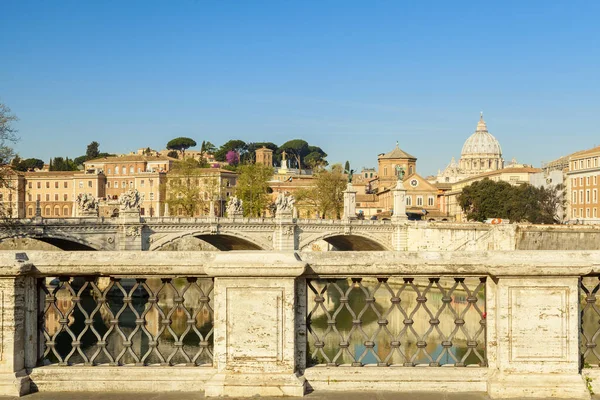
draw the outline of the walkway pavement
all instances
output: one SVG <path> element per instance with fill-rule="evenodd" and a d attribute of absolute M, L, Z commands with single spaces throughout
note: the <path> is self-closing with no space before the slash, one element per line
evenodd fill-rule
<path fill-rule="evenodd" d="M 488 395 L 481 393 L 451 393 L 429 392 L 398 393 L 394 392 L 358 392 L 326 392 L 312 393 L 307 395 L 302 399 L 311 400 L 489 400 Z M 106 394 L 98 393 L 87 393 L 61 392 L 59 393 L 33 393 L 19 399 L 26 400 L 135 400 L 202 400 L 206 398 L 201 394 L 193 393 L 179 393 L 175 392 L 163 393 L 126 393 L 126 392 Z M 261 397 L 260 400 L 281 400 L 290 398 Z M 15 400 L 19 398 L 0 396 L 0 400 Z M 226 397 L 222 400 L 236 400 L 236 398 Z M 600 396 L 594 396 L 593 400 L 600 400 Z"/>
<path fill-rule="evenodd" d="M 307 395 L 302 399 L 311 400 L 407 400 L 413 399 L 416 400 L 488 400 L 486 395 L 477 393 L 465 394 L 419 393 L 406 393 L 402 394 L 387 392 L 349 392 L 327 393 L 322 392 Z M 117 400 L 125 399 L 128 400 L 200 400 L 205 399 L 203 395 L 192 393 L 151 393 L 147 394 L 135 393 L 113 393 L 111 394 L 62 392 L 64 393 L 34 393 L 21 398 L 23 400 Z M 261 397 L 260 400 L 274 400 L 291 399 L 286 398 Z M 0 400 L 17 399 L 12 397 L 0 397 Z M 236 398 L 226 397 L 227 400 L 234 400 Z"/>

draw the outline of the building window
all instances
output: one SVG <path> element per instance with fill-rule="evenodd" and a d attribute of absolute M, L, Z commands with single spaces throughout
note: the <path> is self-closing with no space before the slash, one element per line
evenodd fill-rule
<path fill-rule="evenodd" d="M 577 204 L 577 193 L 578 192 L 574 191 L 572 193 L 573 197 L 572 195 L 572 202 L 573 204 Z"/>
<path fill-rule="evenodd" d="M 153 187 L 153 179 L 149 179 L 150 188 L 151 187 Z"/>
<path fill-rule="evenodd" d="M 118 185 L 118 181 L 115 181 L 114 184 L 114 188 L 118 188 L 119 186 Z"/>
<path fill-rule="evenodd" d="M 59 196 L 60 195 L 56 194 L 54 196 L 54 201 L 58 201 L 59 200 Z"/>
<path fill-rule="evenodd" d="M 594 167 L 597 167 L 598 165 L 598 158 L 597 156 L 594 160 Z"/>
<path fill-rule="evenodd" d="M 64 207 L 63 210 L 63 216 L 67 216 L 70 215 L 69 210 L 69 208 L 68 207 Z"/>
<path fill-rule="evenodd" d="M 578 210 L 574 209 L 572 211 L 572 217 L 575 218 L 577 217 L 577 211 Z"/>
<path fill-rule="evenodd" d="M 574 187 L 578 186 L 575 184 L 577 184 L 577 180 L 576 178 L 572 178 L 572 186 Z"/>
<path fill-rule="evenodd" d="M 59 182 L 55 182 L 55 188 L 58 189 L 59 187 Z"/>
<path fill-rule="evenodd" d="M 115 168 L 115 174 L 119 174 L 119 168 L 117 165 Z"/>
<path fill-rule="evenodd" d="M 417 202 L 417 206 L 423 206 L 423 196 L 417 196 L 416 200 Z"/>
<path fill-rule="evenodd" d="M 79 184 L 79 188 L 83 188 L 84 186 L 83 181 L 80 181 Z"/>
<path fill-rule="evenodd" d="M 580 177 L 579 180 L 579 185 L 582 186 L 583 186 L 583 177 Z"/>
<path fill-rule="evenodd" d="M 60 216 L 60 209 L 59 207 L 55 207 L 54 210 L 54 216 Z"/>
<path fill-rule="evenodd" d="M 586 177 L 586 184 L 589 185 L 590 185 L 590 177 Z"/>
<path fill-rule="evenodd" d="M 590 208 L 586 208 L 586 217 L 589 218 L 590 218 Z"/>
<path fill-rule="evenodd" d="M 411 206 L 412 204 L 412 200 L 411 196 L 407 196 L 406 199 L 406 204 L 407 206 Z"/>
<path fill-rule="evenodd" d="M 93 184 L 91 180 L 89 181 L 88 182 L 88 187 L 91 188 L 92 188 Z"/>
<path fill-rule="evenodd" d="M 590 168 L 591 166 L 591 160 L 589 159 L 587 159 L 587 168 Z"/>
<path fill-rule="evenodd" d="M 40 189 L 41 187 L 41 182 L 37 182 L 37 188 Z"/>
<path fill-rule="evenodd" d="M 143 215 L 141 216 L 145 215 L 145 210 L 142 206 L 140 209 L 140 215 Z"/>
<path fill-rule="evenodd" d="M 598 193 L 597 189 L 593 189 L 592 199 L 593 203 L 597 203 L 598 197 Z"/>
<path fill-rule="evenodd" d="M 154 193 L 152 192 L 150 192 L 149 195 L 150 200 L 154 200 Z"/>
<path fill-rule="evenodd" d="M 597 185 L 597 176 L 594 176 L 593 179 L 593 184 L 596 185 Z"/>
<path fill-rule="evenodd" d="M 46 216 L 50 216 L 51 215 L 51 211 L 50 207 L 46 207 L 45 210 L 45 214 Z"/>
<path fill-rule="evenodd" d="M 588 188 L 586 191 L 586 203 L 590 203 L 590 191 Z"/>
<path fill-rule="evenodd" d="M 63 185 L 65 189 L 68 188 L 68 182 L 64 182 L 64 185 Z"/>
<path fill-rule="evenodd" d="M 107 170 L 109 175 L 110 173 L 111 175 L 112 171 L 110 168 Z"/>
<path fill-rule="evenodd" d="M 144 187 L 145 183 L 144 180 L 141 180 L 140 183 L 140 187 Z"/>
<path fill-rule="evenodd" d="M 46 188 L 50 188 L 50 182 L 47 181 L 46 184 Z"/>
<path fill-rule="evenodd" d="M 32 182 L 29 182 L 28 184 L 28 188 L 31 189 L 32 187 Z"/>
<path fill-rule="evenodd" d="M 133 181 L 130 181 L 129 183 L 129 187 L 132 188 L 134 188 L 134 184 Z"/>
<path fill-rule="evenodd" d="M 122 169 L 122 174 L 126 174 L 126 167 L 123 166 Z"/>
<path fill-rule="evenodd" d="M 107 187 L 110 188 L 111 187 L 111 183 L 109 182 L 107 182 Z"/>
<path fill-rule="evenodd" d="M 37 194 L 36 199 L 37 201 L 41 201 L 41 194 Z"/>
<path fill-rule="evenodd" d="M 384 176 L 387 176 L 387 167 L 388 166 L 384 167 Z"/>
<path fill-rule="evenodd" d="M 32 201 L 32 195 L 30 194 L 28 194 L 28 201 Z"/>
<path fill-rule="evenodd" d="M 583 160 L 580 160 L 580 163 L 579 168 L 582 169 L 584 168 L 584 164 Z"/>
<path fill-rule="evenodd" d="M 127 186 L 127 182 L 126 181 L 122 181 L 122 186 L 121 186 L 124 190 Z"/>
<path fill-rule="evenodd" d="M 142 168 L 138 167 L 138 171 L 136 172 L 141 173 L 141 169 Z"/>
<path fill-rule="evenodd" d="M 433 196 L 429 196 L 428 199 L 428 206 L 434 206 L 434 198 Z"/>
<path fill-rule="evenodd" d="M 130 174 L 133 174 L 134 172 L 134 167 L 132 166 L 130 166 L 129 169 Z"/>
<path fill-rule="evenodd" d="M 584 203 L 584 194 L 583 190 L 580 190 L 579 193 L 579 203 L 582 204 Z"/>
<path fill-rule="evenodd" d="M 46 194 L 45 198 L 47 202 L 50 201 L 50 194 Z"/>
<path fill-rule="evenodd" d="M 584 215 L 583 208 L 580 208 L 579 211 L 579 216 L 582 218 Z"/>
<path fill-rule="evenodd" d="M 30 207 L 28 209 L 28 215 L 31 216 L 33 215 L 33 209 L 34 208 Z"/>
<path fill-rule="evenodd" d="M 593 211 L 593 217 L 596 218 L 597 216 L 597 208 L 594 208 Z"/>

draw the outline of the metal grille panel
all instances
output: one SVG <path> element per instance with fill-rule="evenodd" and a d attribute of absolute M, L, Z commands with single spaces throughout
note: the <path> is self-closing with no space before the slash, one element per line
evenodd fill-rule
<path fill-rule="evenodd" d="M 398 365 L 407 366 L 425 365 L 434 366 L 448 365 L 460 366 L 475 365 L 486 366 L 485 339 L 486 322 L 485 299 L 485 278 L 374 278 L 308 279 L 308 314 L 307 319 L 309 356 L 308 365 L 323 364 L 334 366 L 345 364 L 360 366 L 371 364 L 382 366 Z"/>
<path fill-rule="evenodd" d="M 581 341 L 580 339 L 581 350 L 580 348 L 582 362 L 584 367 L 600 367 L 600 352 L 597 347 L 600 341 L 600 311 L 598 293 L 600 289 L 600 276 L 588 276 L 580 278 L 580 315 L 581 319 L 580 323 Z"/>
<path fill-rule="evenodd" d="M 157 365 L 166 366 L 183 364 L 188 366 L 213 365 L 213 314 L 212 299 L 213 283 L 211 278 L 140 278 L 130 279 L 62 276 L 54 279 L 46 278 L 39 281 L 41 298 L 40 333 L 42 347 L 40 364 L 77 365 Z"/>

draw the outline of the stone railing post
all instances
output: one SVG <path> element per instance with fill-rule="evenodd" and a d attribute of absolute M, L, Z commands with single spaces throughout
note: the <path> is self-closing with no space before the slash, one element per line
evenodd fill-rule
<path fill-rule="evenodd" d="M 32 267 L 24 253 L 16 253 L 16 260 L 0 259 L 0 387 L 0 395 L 20 396 L 29 393 L 30 387 L 30 380 L 25 368 L 33 365 L 28 365 L 27 358 L 35 358 L 36 340 L 36 334 L 31 334 L 31 330 L 27 324 L 36 323 L 26 318 L 28 309 L 30 311 L 35 298 L 35 287 L 33 278 L 26 276 Z M 15 253 L 8 253 L 7 256 L 14 256 Z"/>
<path fill-rule="evenodd" d="M 273 235 L 273 249 L 280 251 L 292 251 L 296 250 L 296 224 L 293 218 L 291 210 L 288 212 L 284 212 L 278 213 L 274 219 L 276 226 Z"/>
<path fill-rule="evenodd" d="M 214 277 L 214 364 L 218 373 L 205 384 L 206 397 L 223 396 L 240 397 L 263 396 L 302 396 L 304 392 L 304 380 L 297 377 L 296 320 L 297 315 L 295 290 L 296 278 L 303 274 L 306 264 L 298 260 L 293 253 L 267 253 L 249 252 L 236 254 L 226 253 L 218 254 L 212 264 L 205 267 L 205 272 Z"/>
<path fill-rule="evenodd" d="M 493 326 L 488 326 L 488 340 L 490 376 L 488 383 L 488 392 L 491 398 L 554 398 L 589 399 L 590 395 L 583 379 L 579 372 L 579 276 L 540 276 L 500 276 L 494 286 L 488 285 L 488 321 Z"/>
<path fill-rule="evenodd" d="M 353 187 L 351 183 L 348 183 L 346 189 L 343 193 L 344 209 L 344 214 L 343 219 L 350 220 L 357 219 L 356 214 L 356 197 L 357 191 Z"/>

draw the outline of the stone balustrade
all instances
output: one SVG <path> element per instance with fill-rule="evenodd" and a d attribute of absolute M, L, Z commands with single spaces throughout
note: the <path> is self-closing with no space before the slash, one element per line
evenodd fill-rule
<path fill-rule="evenodd" d="M 208 396 L 248 397 L 256 395 L 301 396 L 309 390 L 322 391 L 367 390 L 485 392 L 492 398 L 550 397 L 587 399 L 600 380 L 599 322 L 600 251 L 380 252 L 113 252 L 27 252 L 1 251 L 0 256 L 0 395 L 23 395 L 34 389 L 44 392 L 61 391 L 202 391 Z"/>

